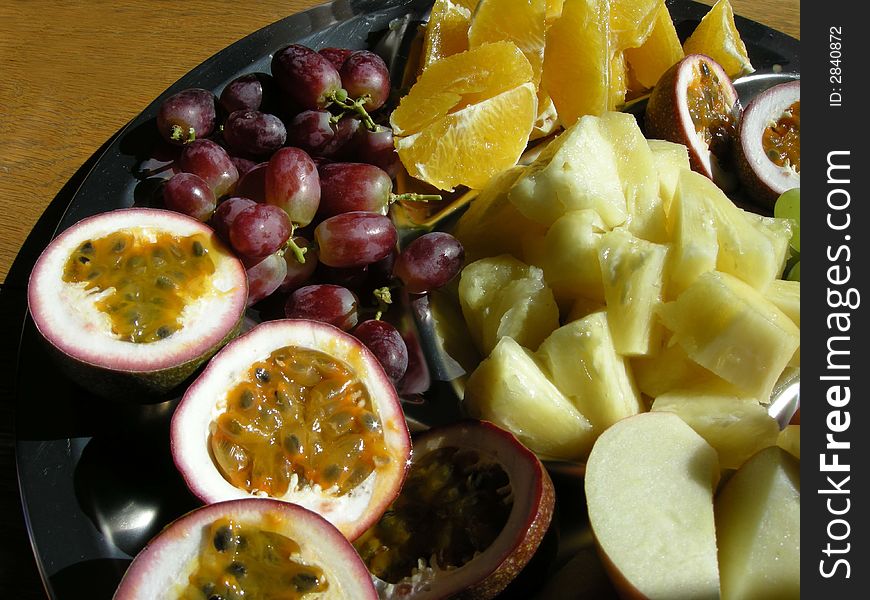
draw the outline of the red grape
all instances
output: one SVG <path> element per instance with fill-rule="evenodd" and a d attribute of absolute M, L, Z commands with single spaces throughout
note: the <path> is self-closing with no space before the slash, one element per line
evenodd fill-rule
<path fill-rule="evenodd" d="M 266 204 L 256 204 L 245 208 L 235 215 L 229 227 L 229 238 L 234 249 L 239 253 L 251 259 L 261 258 L 274 253 L 283 248 L 289 239 L 292 226 L 288 217 L 284 211 L 276 207 Z"/>
<path fill-rule="evenodd" d="M 395 384 L 401 380 L 407 370 L 409 357 L 407 347 L 401 335 L 396 328 L 384 321 L 373 319 L 360 323 L 352 332 L 375 356 L 380 362 L 389 378 Z"/>
<path fill-rule="evenodd" d="M 383 59 L 375 53 L 365 50 L 360 50 L 352 53 L 343 63 L 339 72 L 342 85 L 350 97 L 359 98 L 367 94 L 369 98 L 364 107 L 369 111 L 374 111 L 381 107 L 389 97 L 390 89 L 390 82 L 389 71 Z"/>
<path fill-rule="evenodd" d="M 266 198 L 265 189 L 265 177 L 267 162 L 263 162 L 256 165 L 242 176 L 240 178 L 235 191 L 236 195 L 248 198 L 259 203 L 264 203 Z"/>
<path fill-rule="evenodd" d="M 289 297 L 285 306 L 285 314 L 286 318 L 309 319 L 325 322 L 347 331 L 353 328 L 358 320 L 358 299 L 351 291 L 344 287 L 330 284 L 314 284 L 297 289 Z"/>
<path fill-rule="evenodd" d="M 177 93 L 167 98 L 161 103 L 157 116 L 157 126 L 161 136 L 167 141 L 176 145 L 182 145 L 194 139 L 202 138 L 211 134 L 214 129 L 216 120 L 215 97 L 210 91 L 197 88 L 190 88 Z"/>
<path fill-rule="evenodd" d="M 236 78 L 226 85 L 222 91 L 219 100 L 221 105 L 228 114 L 240 110 L 261 110 L 273 94 L 274 81 L 269 74 L 257 72 L 245 74 Z"/>
<path fill-rule="evenodd" d="M 327 58 L 307 47 L 297 44 L 292 44 L 281 49 L 274 54 L 271 64 L 272 74 L 281 90 L 297 105 L 303 110 L 310 109 L 324 108 L 331 102 L 334 96 L 342 87 L 342 82 L 338 71 Z"/>
<path fill-rule="evenodd" d="M 304 256 L 304 263 L 300 262 L 294 253 L 290 251 L 285 251 L 284 255 L 284 259 L 287 266 L 287 272 L 280 286 L 281 291 L 291 291 L 297 289 L 310 280 L 318 265 L 318 251 L 316 247 L 311 245 L 308 240 L 300 236 L 295 236 L 291 239 L 298 247 L 306 249 Z"/>
<path fill-rule="evenodd" d="M 229 233 L 230 226 L 237 215 L 243 210 L 257 203 L 245 197 L 231 197 L 221 202 L 217 207 L 211 219 L 211 226 L 219 237 L 226 242 L 230 242 Z"/>
<path fill-rule="evenodd" d="M 272 294 L 279 288 L 287 273 L 287 264 L 281 253 L 273 253 L 246 269 L 249 288 L 247 305 L 250 306 L 264 299 Z"/>
<path fill-rule="evenodd" d="M 338 71 L 340 69 L 346 59 L 354 52 L 352 49 L 332 47 L 328 47 L 320 50 L 317 52 L 329 60 Z"/>
<path fill-rule="evenodd" d="M 392 180 L 388 174 L 376 166 L 363 163 L 332 163 L 319 166 L 321 196 L 317 216 L 319 220 L 352 211 L 366 211 L 386 215 L 389 207 L 392 189 Z"/>
<path fill-rule="evenodd" d="M 267 203 L 283 209 L 289 216 L 294 225 L 304 226 L 310 223 L 316 214 L 319 205 L 321 192 L 318 172 L 315 163 L 308 154 L 299 148 L 286 147 L 277 151 L 270 159 L 265 170 L 265 194 Z"/>
<path fill-rule="evenodd" d="M 238 170 L 226 150 L 215 142 L 207 139 L 198 139 L 187 144 L 182 151 L 178 161 L 178 165 L 181 171 L 197 174 L 205 180 L 212 189 L 217 199 L 231 191 L 239 179 Z"/>
<path fill-rule="evenodd" d="M 398 236 L 396 228 L 388 217 L 369 212 L 353 211 L 331 217 L 323 221 L 315 228 L 315 237 L 320 250 L 319 261 L 325 265 L 335 267 L 358 267 L 367 265 L 387 257 L 395 246 Z"/>
<path fill-rule="evenodd" d="M 287 136 L 287 131 L 282 121 L 276 116 L 254 110 L 239 110 L 229 115 L 225 124 L 223 134 L 225 141 L 233 149 L 251 156 L 262 156 L 271 154 L 283 145 Z"/>
<path fill-rule="evenodd" d="M 394 266 L 394 273 L 402 282 L 409 293 L 420 293 L 441 287 L 452 279 L 461 270 L 464 259 L 464 250 L 460 242 L 450 234 L 442 232 L 433 232 L 424 235 L 411 242 L 399 255 Z"/>
<path fill-rule="evenodd" d="M 191 173 L 177 173 L 167 180 L 163 186 L 162 192 L 165 206 L 171 210 L 182 213 L 204 222 L 209 220 L 215 210 L 216 204 L 215 196 L 208 184 L 200 177 Z"/>
<path fill-rule="evenodd" d="M 251 160 L 243 157 L 235 156 L 231 154 L 230 157 L 237 170 L 239 177 L 239 184 L 246 173 L 247 173 L 258 164 Z M 237 184 L 237 190 L 239 185 Z"/>
<path fill-rule="evenodd" d="M 351 117 L 343 117 L 337 124 L 332 122 L 333 114 L 326 110 L 308 110 L 295 115 L 288 128 L 287 142 L 289 146 L 294 146 L 304 150 L 313 157 L 331 157 L 343 150 L 359 128 L 360 123 L 358 119 Z"/>
<path fill-rule="evenodd" d="M 401 163 L 394 146 L 393 133 L 390 128 L 378 125 L 375 131 L 362 127 L 357 130 L 353 142 L 353 150 L 356 160 L 374 165 L 385 171 L 391 178 L 395 178 L 399 171 Z"/>

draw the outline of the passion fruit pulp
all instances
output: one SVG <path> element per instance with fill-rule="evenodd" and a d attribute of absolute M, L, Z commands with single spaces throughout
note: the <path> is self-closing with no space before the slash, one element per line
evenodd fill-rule
<path fill-rule="evenodd" d="M 193 219 L 177 213 L 155 209 L 119 209 L 81 220 L 54 239 L 35 263 L 28 286 L 29 309 L 34 323 L 65 371 L 73 380 L 96 394 L 112 398 L 156 400 L 188 378 L 204 362 L 239 331 L 247 296 L 247 281 L 242 263 L 228 251 L 210 228 Z"/>
<path fill-rule="evenodd" d="M 738 172 L 742 183 L 755 200 L 768 208 L 772 208 L 777 198 L 786 191 L 800 186 L 800 81 L 796 80 L 771 87 L 754 98 L 743 113 L 739 130 L 738 159 Z"/>
<path fill-rule="evenodd" d="M 688 149 L 692 169 L 705 175 L 726 191 L 732 191 L 736 185 L 736 179 L 728 168 L 741 110 L 739 99 L 730 79 L 720 65 L 706 55 L 691 54 L 675 64 L 663 74 L 654 88 L 647 104 L 645 115 L 645 126 L 647 137 L 661 139 L 685 145 Z"/>
<path fill-rule="evenodd" d="M 299 506 L 274 500 L 251 498 L 213 504 L 194 510 L 170 524 L 137 555 L 126 571 L 114 596 L 114 600 L 200 600 L 212 598 L 284 598 L 291 600 L 313 597 L 327 599 L 376 599 L 377 595 L 365 566 L 344 536 L 327 521 L 315 513 Z"/>
<path fill-rule="evenodd" d="M 221 350 L 187 390 L 173 416 L 170 431 L 173 459 L 191 491 L 205 503 L 252 496 L 271 497 L 299 504 L 324 516 L 350 539 L 354 539 L 381 515 L 398 493 L 407 472 L 411 448 L 409 434 L 396 391 L 374 355 L 354 337 L 330 325 L 302 319 L 284 319 L 259 324 Z"/>
<path fill-rule="evenodd" d="M 375 578 L 381 598 L 491 598 L 502 592 L 532 558 L 549 526 L 554 510 L 554 487 L 542 463 L 511 434 L 488 422 L 468 420 L 432 429 L 415 438 L 412 466 L 402 491 L 378 522 L 355 541 L 354 545 Z"/>

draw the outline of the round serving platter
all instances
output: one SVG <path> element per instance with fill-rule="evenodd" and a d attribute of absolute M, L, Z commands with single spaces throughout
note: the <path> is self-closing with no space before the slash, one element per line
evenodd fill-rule
<path fill-rule="evenodd" d="M 91 598 L 109 598 L 133 556 L 168 522 L 199 505 L 176 472 L 169 452 L 168 423 L 178 398 L 151 405 L 110 403 L 96 399 L 56 372 L 31 321 L 26 317 L 22 325 L 16 384 L 16 454 L 20 486 L 30 538 L 45 587 L 51 597 L 63 600 L 81 597 L 84 589 Z M 137 166 L 146 158 L 158 134 L 153 121 L 162 99 L 184 88 L 200 87 L 217 91 L 242 72 L 267 71 L 272 52 L 294 41 L 314 47 L 337 46 L 374 49 L 387 54 L 395 74 L 403 66 L 408 39 L 427 16 L 432 0 L 337 0 L 284 19 L 255 32 L 206 60 L 164 92 L 108 142 L 72 197 L 60 194 L 46 214 L 57 220 L 35 230 L 25 246 L 43 248 L 53 236 L 86 216 L 134 204 L 153 189 L 153 182 L 138 175 Z M 585 521 L 581 466 L 569 464 L 548 464 L 557 488 L 558 518 L 541 551 L 548 555 L 544 570 L 550 583 L 536 578 L 545 591 L 577 569 L 569 560 L 589 547 L 591 540 Z M 757 73 L 734 83 L 743 102 L 775 83 L 800 76 L 799 41 L 752 21 L 738 17 L 736 21 Z M 450 381 L 458 373 L 455 364 L 447 365 L 431 332 L 431 313 L 424 302 L 414 306 L 433 382 L 419 404 L 406 406 L 414 423 L 429 425 L 452 420 L 458 412 L 456 392 Z M 679 34 L 685 39 L 709 7 L 687 0 L 667 2 Z M 29 269 L 35 255 L 19 266 Z"/>

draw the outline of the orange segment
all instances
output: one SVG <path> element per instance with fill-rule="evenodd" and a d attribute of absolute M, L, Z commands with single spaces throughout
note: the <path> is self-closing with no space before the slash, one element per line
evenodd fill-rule
<path fill-rule="evenodd" d="M 546 21 L 547 25 L 558 18 L 561 14 L 564 0 L 546 0 Z"/>
<path fill-rule="evenodd" d="M 428 66 L 439 59 L 459 53 L 468 49 L 468 31 L 471 21 L 471 16 L 477 0 L 456 1 L 446 0 L 435 0 L 430 15 L 425 31 L 421 69 L 425 70 Z"/>
<path fill-rule="evenodd" d="M 746 47 L 735 26 L 733 10 L 728 0 L 719 0 L 702 19 L 695 30 L 683 45 L 683 49 L 686 54 L 705 54 L 721 65 L 729 77 L 734 78 L 750 73 L 754 71 L 749 59 Z"/>
<path fill-rule="evenodd" d="M 464 107 L 492 97 L 530 81 L 532 77 L 532 70 L 528 61 L 516 45 L 507 41 L 488 44 L 436 61 L 423 72 L 407 95 L 402 98 L 399 105 L 389 119 L 395 135 L 401 136 L 415 133 L 448 114 Z"/>
<path fill-rule="evenodd" d="M 612 56 L 609 26 L 609 0 L 565 0 L 561 16 L 548 28 L 544 59 L 542 85 L 553 100 L 563 126 L 568 127 L 581 116 L 587 114 L 598 115 L 612 108 L 610 85 L 610 65 Z"/>
<path fill-rule="evenodd" d="M 662 0 L 610 0 L 610 27 L 612 39 L 615 47 L 621 50 L 639 46 L 648 36 L 653 26 L 658 8 L 662 4 Z"/>
<path fill-rule="evenodd" d="M 545 0 L 480 0 L 472 19 L 468 34 L 469 47 L 474 48 L 486 43 L 506 40 L 514 42 L 528 59 L 533 71 L 533 81 L 538 82 L 540 78 L 544 49 L 545 23 L 546 4 Z"/>
<path fill-rule="evenodd" d="M 639 47 L 626 49 L 625 56 L 634 78 L 642 88 L 653 88 L 665 71 L 684 57 L 684 52 L 669 12 L 665 4 L 661 3 L 656 12 L 653 26 L 648 37 Z"/>
<path fill-rule="evenodd" d="M 537 112 L 536 90 L 534 84 L 528 82 L 433 121 L 422 131 L 405 137 L 397 138 L 396 147 L 401 160 L 410 175 L 447 191 L 460 184 L 473 188 L 482 188 L 492 176 L 516 164 L 526 146 Z"/>

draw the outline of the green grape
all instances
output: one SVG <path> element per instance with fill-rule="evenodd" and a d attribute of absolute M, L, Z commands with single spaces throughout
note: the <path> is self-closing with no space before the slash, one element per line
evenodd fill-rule
<path fill-rule="evenodd" d="M 794 227 L 792 237 L 790 244 L 796 251 L 800 252 L 800 188 L 794 188 L 783 193 L 777 200 L 774 209 L 774 217 L 790 219 L 794 222 Z"/>
<path fill-rule="evenodd" d="M 798 261 L 791 269 L 788 274 L 788 280 L 795 281 L 800 281 L 800 261 Z"/>

